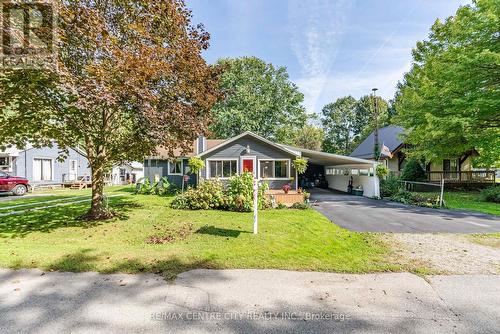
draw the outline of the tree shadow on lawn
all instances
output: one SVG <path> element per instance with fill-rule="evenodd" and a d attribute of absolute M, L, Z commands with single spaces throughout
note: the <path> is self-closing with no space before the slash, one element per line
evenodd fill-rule
<path fill-rule="evenodd" d="M 214 226 L 210 226 L 206 225 L 197 230 L 195 233 L 199 234 L 203 234 L 216 236 L 225 237 L 237 238 L 242 233 L 251 233 L 247 231 L 246 231 L 230 229 L 220 228 Z"/>
<path fill-rule="evenodd" d="M 117 211 L 117 216 L 113 219 L 105 221 L 96 221 L 92 222 L 77 219 L 88 210 L 90 202 L 86 202 L 34 211 L 26 211 L 22 213 L 0 217 L 0 238 L 15 238 L 24 237 L 34 232 L 40 232 L 49 233 L 57 228 L 74 227 L 89 228 L 116 221 L 117 220 L 125 220 L 129 219 L 128 212 L 140 206 L 129 198 L 124 198 L 117 197 L 109 199 L 109 206 L 111 210 Z"/>
<path fill-rule="evenodd" d="M 152 273 L 160 275 L 169 280 L 175 279 L 177 275 L 183 272 L 195 269 L 221 269 L 220 267 L 209 260 L 181 260 L 177 257 L 173 257 L 169 259 L 158 260 L 153 258 L 147 261 L 142 261 L 138 259 L 124 259 L 116 261 L 105 252 L 97 253 L 95 249 L 89 248 L 85 248 L 66 255 L 42 268 L 52 271 L 71 272 L 86 272 L 91 271 L 105 273 L 126 273 L 130 274 L 141 273 Z M 18 269 L 25 267 L 19 262 L 11 268 Z"/>

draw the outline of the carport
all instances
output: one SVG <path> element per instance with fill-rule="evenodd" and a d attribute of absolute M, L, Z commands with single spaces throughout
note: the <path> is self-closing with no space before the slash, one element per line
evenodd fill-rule
<path fill-rule="evenodd" d="M 380 197 L 379 180 L 375 172 L 377 163 L 374 161 L 334 154 L 293 147 L 287 147 L 300 153 L 301 156 L 308 159 L 308 169 L 304 175 L 298 177 L 298 183 L 299 187 L 304 185 L 304 178 L 308 179 L 308 184 L 312 178 L 316 187 L 328 188 L 347 193 L 349 182 L 352 178 L 354 189 L 359 188 L 363 189 L 363 196 L 368 197 Z M 326 180 L 325 184 L 322 180 Z"/>

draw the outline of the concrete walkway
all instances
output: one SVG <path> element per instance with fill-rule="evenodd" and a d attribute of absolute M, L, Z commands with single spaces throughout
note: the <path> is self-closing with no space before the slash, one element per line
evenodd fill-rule
<path fill-rule="evenodd" d="M 155 275 L 102 275 L 94 273 L 44 273 L 38 270 L 0 270 L 0 333 L 154 333 L 158 332 L 187 333 L 339 333 L 497 333 L 500 320 L 500 276 L 438 276 L 423 278 L 408 273 L 355 275 L 264 270 L 197 270 L 184 273 L 174 282 L 170 283 Z"/>
<path fill-rule="evenodd" d="M 314 189 L 311 193 L 311 200 L 315 209 L 326 216 L 337 225 L 353 231 L 376 232 L 415 233 L 487 233 L 500 232 L 500 217 L 492 215 L 459 210 L 442 210 L 404 205 L 399 203 L 349 195 L 321 189 Z"/>

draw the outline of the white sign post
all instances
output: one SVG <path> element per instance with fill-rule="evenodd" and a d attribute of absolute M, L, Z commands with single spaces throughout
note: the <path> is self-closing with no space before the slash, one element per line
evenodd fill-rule
<path fill-rule="evenodd" d="M 253 188 L 253 196 L 254 194 L 253 203 L 254 214 L 253 217 L 253 233 L 256 234 L 258 233 L 258 180 L 256 179 L 254 179 Z"/>

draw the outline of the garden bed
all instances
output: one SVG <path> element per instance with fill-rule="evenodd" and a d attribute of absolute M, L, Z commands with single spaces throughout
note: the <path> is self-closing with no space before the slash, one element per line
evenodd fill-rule
<path fill-rule="evenodd" d="M 305 198 L 303 193 L 299 193 L 296 191 L 290 191 L 287 193 L 281 190 L 270 190 L 266 191 L 266 193 L 267 198 L 268 196 L 269 201 L 273 202 L 277 204 L 283 204 L 287 206 L 291 206 L 296 203 L 304 203 Z"/>

